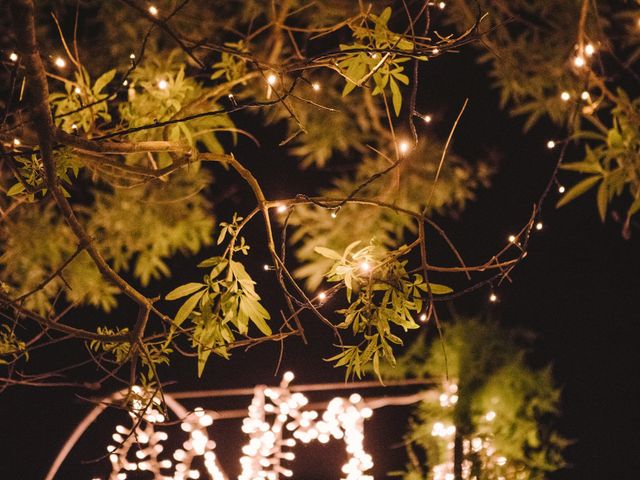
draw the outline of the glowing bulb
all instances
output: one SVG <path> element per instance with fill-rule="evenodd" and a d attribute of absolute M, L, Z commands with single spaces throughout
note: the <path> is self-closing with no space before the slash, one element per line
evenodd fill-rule
<path fill-rule="evenodd" d="M 495 303 L 497 300 L 498 299 L 496 294 L 495 293 L 491 293 L 489 297 L 490 302 Z"/>
<path fill-rule="evenodd" d="M 335 211 L 332 211 L 331 216 L 332 218 L 336 218 L 337 216 L 337 211 L 333 210 Z"/>
<path fill-rule="evenodd" d="M 493 421 L 496 417 L 496 415 L 495 411 L 490 411 L 485 415 L 485 419 L 490 422 Z"/>
<path fill-rule="evenodd" d="M 17 53 L 13 52 L 9 55 L 9 59 L 13 62 L 16 62 L 18 60 L 18 56 Z"/>
<path fill-rule="evenodd" d="M 16 138 L 14 138 L 13 141 L 13 145 L 16 146 L 20 146 L 21 144 L 21 143 L 20 139 Z"/>
<path fill-rule="evenodd" d="M 565 101 L 569 101 L 571 97 L 570 93 L 567 91 L 563 91 L 561 94 L 561 100 L 567 102 Z"/>
<path fill-rule="evenodd" d="M 595 53 L 595 46 L 594 48 L 593 44 L 590 43 L 585 46 L 585 54 L 590 57 Z"/>
<path fill-rule="evenodd" d="M 507 459 L 504 457 L 502 456 L 497 458 L 496 462 L 499 466 L 503 466 L 507 463 Z"/>
<path fill-rule="evenodd" d="M 579 55 L 575 57 L 573 61 L 574 65 L 578 68 L 581 68 L 585 66 L 586 63 L 585 58 Z"/>
<path fill-rule="evenodd" d="M 539 231 L 543 229 L 543 223 L 541 222 L 537 222 L 535 228 Z"/>
<path fill-rule="evenodd" d="M 75 87 L 74 90 L 75 93 L 79 95 L 80 93 L 81 95 L 82 91 L 80 87 Z"/>
<path fill-rule="evenodd" d="M 399 152 L 402 154 L 406 154 L 409 151 L 410 147 L 409 143 L 405 141 L 401 141 L 398 145 Z"/>
<path fill-rule="evenodd" d="M 127 86 L 128 84 L 128 80 L 125 79 L 122 83 L 123 86 Z"/>
<path fill-rule="evenodd" d="M 516 237 L 513 235 L 509 235 L 508 240 L 510 243 L 514 243 L 516 241 Z"/>
<path fill-rule="evenodd" d="M 151 15 L 156 16 L 157 16 L 159 12 L 157 8 L 153 5 L 151 5 L 150 7 L 149 5 L 148 11 Z"/>
<path fill-rule="evenodd" d="M 61 57 L 59 56 L 55 58 L 54 63 L 58 68 L 64 68 L 66 65 L 66 61 Z"/>
<path fill-rule="evenodd" d="M 547 148 L 549 149 L 551 149 L 555 148 L 556 144 L 556 142 L 552 140 L 549 140 L 547 143 Z"/>
<path fill-rule="evenodd" d="M 364 261 L 360 263 L 360 269 L 365 272 L 366 272 L 370 271 L 371 267 L 369 263 L 366 261 Z"/>
<path fill-rule="evenodd" d="M 293 372 L 289 371 L 286 371 L 283 376 L 283 380 L 287 383 L 291 382 L 294 378 L 295 376 Z"/>
<path fill-rule="evenodd" d="M 447 4 L 443 1 L 442 1 L 438 3 L 438 8 L 442 10 L 445 9 L 446 5 Z"/>
<path fill-rule="evenodd" d="M 317 92 L 318 91 L 320 91 L 321 87 L 319 83 L 318 82 L 314 82 L 313 84 L 312 82 L 312 89 Z"/>
<path fill-rule="evenodd" d="M 158 81 L 158 88 L 161 90 L 166 90 L 168 87 L 168 83 L 166 80 L 162 79 L 163 80 Z"/>
<path fill-rule="evenodd" d="M 266 271 L 270 270 L 270 266 L 266 264 L 264 266 L 263 264 L 263 269 Z"/>
<path fill-rule="evenodd" d="M 588 101 L 590 99 L 590 95 L 588 91 L 583 91 L 581 94 L 581 99 L 585 101 Z"/>
<path fill-rule="evenodd" d="M 564 193 L 566 189 L 565 188 L 564 186 L 560 185 L 558 189 L 558 192 L 562 194 L 563 193 Z"/>
<path fill-rule="evenodd" d="M 285 205 L 279 205 L 276 209 L 277 212 L 279 213 L 283 213 L 287 211 L 287 206 Z"/>
<path fill-rule="evenodd" d="M 426 313 L 422 313 L 419 318 L 420 318 L 420 321 L 424 323 L 425 322 L 427 321 L 427 317 Z"/>
<path fill-rule="evenodd" d="M 325 292 L 321 292 L 318 294 L 318 298 L 321 300 L 325 300 L 327 297 L 326 293 Z"/>
<path fill-rule="evenodd" d="M 267 76 L 267 83 L 271 86 L 275 85 L 276 81 L 277 83 L 277 78 L 275 74 L 272 73 Z"/>
<path fill-rule="evenodd" d="M 425 115 L 423 118 L 424 122 L 427 123 L 431 123 L 432 119 L 432 116 L 430 115 Z"/>
<path fill-rule="evenodd" d="M 439 48 L 435 47 L 437 48 L 433 48 L 432 53 L 434 55 L 436 55 L 440 53 L 440 52 Z"/>

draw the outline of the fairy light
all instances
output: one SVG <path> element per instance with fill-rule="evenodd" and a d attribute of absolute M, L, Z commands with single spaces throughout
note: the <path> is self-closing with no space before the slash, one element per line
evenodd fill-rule
<path fill-rule="evenodd" d="M 266 80 L 267 82 L 270 86 L 274 86 L 276 84 L 277 80 L 277 78 L 275 74 L 272 73 L 268 75 Z"/>
<path fill-rule="evenodd" d="M 589 57 L 593 56 L 595 52 L 595 48 L 593 44 L 589 43 L 585 46 L 584 53 Z"/>
<path fill-rule="evenodd" d="M 489 296 L 489 301 L 493 303 L 497 302 L 498 298 L 496 294 L 492 292 Z"/>
<path fill-rule="evenodd" d="M 516 237 L 513 235 L 509 235 L 508 240 L 511 243 L 515 243 L 516 241 Z"/>
<path fill-rule="evenodd" d="M 507 462 L 507 461 L 506 457 L 502 456 L 501 456 L 496 459 L 496 463 L 500 466 L 504 466 Z"/>
<path fill-rule="evenodd" d="M 574 57 L 573 62 L 575 67 L 580 68 L 584 67 L 586 65 L 586 61 L 584 57 L 581 55 L 576 55 L 578 56 Z"/>
<path fill-rule="evenodd" d="M 66 65 L 66 61 L 61 57 L 59 56 L 54 59 L 54 64 L 59 68 L 64 68 Z"/>
<path fill-rule="evenodd" d="M 558 192 L 561 194 L 563 194 L 566 190 L 564 186 L 560 185 L 558 188 Z"/>
<path fill-rule="evenodd" d="M 21 146 L 22 143 L 20 139 L 16 137 L 16 138 L 13 139 L 13 144 L 16 148 L 17 147 Z"/>
<path fill-rule="evenodd" d="M 536 230 L 540 231 L 541 230 L 543 229 L 543 224 L 540 220 L 539 222 L 537 222 L 535 226 Z"/>
<path fill-rule="evenodd" d="M 571 96 L 569 92 L 567 91 L 563 91 L 560 97 L 562 101 L 566 102 L 570 100 Z"/>
<path fill-rule="evenodd" d="M 286 205 L 282 204 L 280 205 L 278 205 L 276 209 L 277 213 L 282 213 L 286 212 L 288 207 Z"/>
<path fill-rule="evenodd" d="M 160 90 L 166 90 L 168 87 L 169 86 L 167 81 L 164 79 L 160 79 L 162 80 L 159 80 L 157 85 Z"/>
<path fill-rule="evenodd" d="M 585 101 L 591 100 L 590 99 L 590 93 L 587 91 L 583 91 L 581 94 L 581 99 Z"/>
<path fill-rule="evenodd" d="M 486 413 L 484 417 L 486 421 L 491 422 L 496 419 L 496 412 L 494 411 L 490 411 Z"/>
<path fill-rule="evenodd" d="M 438 3 L 438 7 L 440 10 L 444 10 L 446 7 L 446 3 L 443 1 L 442 1 Z"/>
<path fill-rule="evenodd" d="M 317 82 L 313 82 L 312 85 L 312 89 L 317 92 L 321 90 L 321 85 Z"/>
<path fill-rule="evenodd" d="M 78 94 L 79 96 L 82 92 L 82 91 L 80 87 L 76 86 L 74 89 L 74 93 Z"/>
<path fill-rule="evenodd" d="M 428 115 L 424 115 L 423 119 L 425 123 L 429 124 L 430 123 L 432 122 L 432 116 L 427 114 Z"/>
<path fill-rule="evenodd" d="M 318 299 L 322 301 L 326 300 L 327 296 L 328 295 L 324 292 L 320 292 L 318 295 Z"/>
<path fill-rule="evenodd" d="M 123 86 L 127 86 L 129 82 L 127 82 L 129 81 L 125 79 L 122 83 Z"/>
<path fill-rule="evenodd" d="M 148 11 L 151 15 L 156 16 L 158 15 L 159 11 L 156 6 L 152 5 L 151 4 L 148 8 Z"/>
<path fill-rule="evenodd" d="M 331 217 L 335 219 L 337 216 L 337 210 L 335 210 L 331 212 Z"/>
<path fill-rule="evenodd" d="M 410 150 L 410 146 L 408 142 L 406 141 L 400 141 L 398 144 L 398 149 L 401 154 L 405 154 Z"/>
<path fill-rule="evenodd" d="M 364 272 L 369 272 L 371 269 L 371 265 L 365 260 L 366 261 L 362 261 L 359 265 L 359 268 Z"/>
<path fill-rule="evenodd" d="M 18 58 L 19 58 L 17 54 L 18 53 L 12 52 L 9 56 L 10 61 L 15 62 L 17 62 Z"/>
<path fill-rule="evenodd" d="M 550 149 L 550 150 L 555 148 L 556 146 L 556 142 L 553 140 L 549 140 L 547 143 L 547 148 Z"/>
<path fill-rule="evenodd" d="M 422 323 L 424 323 L 427 321 L 427 317 L 428 318 L 426 313 L 422 313 L 419 318 Z"/>
<path fill-rule="evenodd" d="M 432 54 L 434 55 L 438 55 L 440 52 L 439 48 L 436 47 L 432 49 Z"/>

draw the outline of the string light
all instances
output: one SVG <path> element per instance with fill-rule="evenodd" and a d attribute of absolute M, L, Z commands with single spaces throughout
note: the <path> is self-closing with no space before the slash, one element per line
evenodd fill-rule
<path fill-rule="evenodd" d="M 543 224 L 540 220 L 538 223 L 537 221 L 535 228 L 539 231 L 543 229 Z"/>
<path fill-rule="evenodd" d="M 556 142 L 552 140 L 549 140 L 547 143 L 547 148 L 550 149 L 554 149 L 556 146 Z"/>
<path fill-rule="evenodd" d="M 424 115 L 423 119 L 425 123 L 429 124 L 430 123 L 432 122 L 432 116 L 427 114 L 428 115 Z"/>
<path fill-rule="evenodd" d="M 496 294 L 492 292 L 489 296 L 489 301 L 493 303 L 497 302 L 498 298 Z"/>
<path fill-rule="evenodd" d="M 327 297 L 326 293 L 324 292 L 320 292 L 318 295 L 319 300 L 324 301 Z"/>
<path fill-rule="evenodd" d="M 18 56 L 17 53 L 13 52 L 9 55 L 9 57 L 10 61 L 15 62 L 18 60 Z"/>
<path fill-rule="evenodd" d="M 590 99 L 590 95 L 588 91 L 583 91 L 581 94 L 581 99 L 585 101 L 588 101 Z"/>
<path fill-rule="evenodd" d="M 513 235 L 509 235 L 508 240 L 511 243 L 515 243 L 516 241 L 516 237 Z"/>
<path fill-rule="evenodd" d="M 156 6 L 152 5 L 150 5 L 148 9 L 148 11 L 151 15 L 156 16 L 157 16 L 159 12 Z"/>
<path fill-rule="evenodd" d="M 82 91 L 80 87 L 75 87 L 74 90 L 75 93 L 79 95 L 83 92 Z"/>
<path fill-rule="evenodd" d="M 442 1 L 438 3 L 438 8 L 442 10 L 446 8 L 446 3 L 443 1 Z"/>
<path fill-rule="evenodd" d="M 432 49 L 432 54 L 434 55 L 438 55 L 440 52 L 439 48 L 436 47 Z"/>
<path fill-rule="evenodd" d="M 406 154 L 410 149 L 410 146 L 408 142 L 406 141 L 400 141 L 398 145 L 399 152 L 402 154 Z"/>
<path fill-rule="evenodd" d="M 285 205 L 279 205 L 276 209 L 277 212 L 279 213 L 283 213 L 287 211 L 287 206 Z"/>
<path fill-rule="evenodd" d="M 492 422 L 496 417 L 496 412 L 494 411 L 490 411 L 485 414 L 485 420 L 489 422 Z"/>
<path fill-rule="evenodd" d="M 274 86 L 276 84 L 277 80 L 277 78 L 275 74 L 272 73 L 267 76 L 267 82 L 270 86 Z"/>
<path fill-rule="evenodd" d="M 129 57 L 131 60 L 135 60 L 136 56 L 134 53 L 131 53 L 129 56 Z"/>
<path fill-rule="evenodd" d="M 163 79 L 162 79 L 158 81 L 158 88 L 161 90 L 166 90 L 168 87 L 169 86 L 167 81 Z"/>
<path fill-rule="evenodd" d="M 558 188 L 558 192 L 561 194 L 563 194 L 566 190 L 564 186 L 560 185 Z"/>
<path fill-rule="evenodd" d="M 64 68 L 66 65 L 66 61 L 61 57 L 59 56 L 55 58 L 54 63 L 58 68 Z"/>
<path fill-rule="evenodd" d="M 321 87 L 319 83 L 317 82 L 313 82 L 312 85 L 312 89 L 317 92 L 321 90 Z"/>
<path fill-rule="evenodd" d="M 427 317 L 426 313 L 422 313 L 419 318 L 422 323 L 425 323 L 427 321 Z"/>
<path fill-rule="evenodd" d="M 595 48 L 593 44 L 589 43 L 585 46 L 585 54 L 589 57 L 593 56 L 595 52 Z"/>
<path fill-rule="evenodd" d="M 331 212 L 331 217 L 335 219 L 337 216 L 337 210 L 335 210 Z"/>
<path fill-rule="evenodd" d="M 365 272 L 369 272 L 371 268 L 370 264 L 366 261 L 362 261 L 359 266 L 362 271 Z"/>
<path fill-rule="evenodd" d="M 566 102 L 570 100 L 571 96 L 569 92 L 567 91 L 563 91 L 561 94 L 561 100 Z"/>
<path fill-rule="evenodd" d="M 585 66 L 586 65 L 586 61 L 584 57 L 580 55 L 575 56 L 573 62 L 577 68 L 581 68 Z"/>
<path fill-rule="evenodd" d="M 13 145 L 17 147 L 21 145 L 21 140 L 17 137 L 13 139 Z"/>
<path fill-rule="evenodd" d="M 128 84 L 128 80 L 125 79 L 122 83 L 123 86 L 127 86 Z"/>

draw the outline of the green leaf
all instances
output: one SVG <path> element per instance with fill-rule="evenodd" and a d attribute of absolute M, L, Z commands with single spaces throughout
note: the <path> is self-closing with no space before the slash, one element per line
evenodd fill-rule
<path fill-rule="evenodd" d="M 173 300 L 184 297 L 193 293 L 205 287 L 206 285 L 201 283 L 191 282 L 176 288 L 168 294 L 166 295 L 165 300 Z"/>
<path fill-rule="evenodd" d="M 327 258 L 333 259 L 336 260 L 341 260 L 342 256 L 333 250 L 325 247 L 316 246 L 314 249 L 315 252 Z"/>
<path fill-rule="evenodd" d="M 392 101 L 396 117 L 399 117 L 402 104 L 402 95 L 400 90 L 394 78 L 391 78 L 389 84 L 391 89 L 392 97 Z"/>
<path fill-rule="evenodd" d="M 600 217 L 603 222 L 605 221 L 608 201 L 608 190 L 606 182 L 602 181 L 598 189 L 597 194 L 597 204 Z"/>
<path fill-rule="evenodd" d="M 595 174 L 602 173 L 602 169 L 601 165 L 597 162 L 587 161 L 582 161 L 566 164 L 562 164 L 560 167 L 561 169 L 575 171 L 583 173 L 591 173 Z"/>
<path fill-rule="evenodd" d="M 564 195 L 557 203 L 556 207 L 561 207 L 583 194 L 596 184 L 596 183 L 602 179 L 601 175 L 597 175 L 586 178 L 577 184 L 564 194 Z"/>
<path fill-rule="evenodd" d="M 453 289 L 445 285 L 433 283 L 429 283 L 429 284 L 432 294 L 440 295 L 452 293 Z"/>
<path fill-rule="evenodd" d="M 181 307 L 177 313 L 173 323 L 177 327 L 179 327 L 195 308 L 198 302 L 204 294 L 205 290 L 196 293 L 187 299 L 187 300 Z"/>
<path fill-rule="evenodd" d="M 112 81 L 116 74 L 116 70 L 112 69 L 99 77 L 96 81 L 92 89 L 94 94 L 99 94 L 107 84 Z"/>
<path fill-rule="evenodd" d="M 25 191 L 25 186 L 21 183 L 19 182 L 15 184 L 6 192 L 7 196 L 14 196 L 19 194 Z"/>

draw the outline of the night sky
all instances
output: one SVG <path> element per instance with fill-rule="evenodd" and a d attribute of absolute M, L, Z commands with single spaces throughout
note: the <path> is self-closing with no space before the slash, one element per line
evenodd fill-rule
<path fill-rule="evenodd" d="M 524 327 L 537 333 L 531 360 L 539 366 L 552 362 L 556 381 L 562 388 L 562 415 L 558 426 L 562 434 L 576 442 L 565 451 L 571 467 L 551 475 L 552 480 L 638 479 L 638 347 L 637 336 L 640 257 L 638 228 L 628 242 L 621 237 L 621 226 L 610 219 L 603 225 L 598 218 L 594 197 L 591 193 L 557 211 L 554 205 L 558 195 L 553 192 L 544 209 L 544 229 L 534 234 L 527 259 L 511 274 L 513 282 L 498 289 L 499 303 L 490 305 L 486 288 L 455 302 L 452 309 L 440 306 L 445 322 L 455 311 L 465 315 L 489 316 L 510 327 Z M 562 132 L 543 122 L 524 135 L 521 121 L 498 109 L 497 91 L 489 85 L 484 71 L 474 63 L 472 54 L 466 53 L 442 57 L 424 67 L 418 103 L 420 110 L 435 113 L 432 128 L 445 137 L 462 102 L 469 97 L 469 105 L 455 136 L 453 151 L 468 159 L 499 158 L 499 170 L 490 189 L 480 191 L 477 201 L 470 203 L 459 219 L 439 219 L 469 264 L 486 260 L 509 235 L 525 224 L 553 169 L 557 153 L 544 147 L 549 138 L 561 138 Z M 66 437 L 92 406 L 76 395 L 93 395 L 85 391 L 12 388 L 0 395 L 0 415 L 2 419 L 0 479 L 41 479 Z M 297 169 L 295 160 L 277 146 L 284 133 L 278 126 L 263 128 L 250 116 L 241 116 L 238 122 L 256 122 L 253 131 L 264 146 L 259 150 L 243 139 L 233 152 L 253 169 L 270 198 L 285 198 L 300 193 L 313 193 L 321 174 Z M 176 359 L 168 378 L 180 378 L 180 386 L 172 389 L 249 387 L 261 383 L 277 383 L 273 375 L 279 351 L 277 343 L 257 347 L 246 353 L 236 351 L 229 362 L 212 357 L 201 382 L 196 379 L 194 359 Z M 297 384 L 341 380 L 343 373 L 322 361 L 333 339 L 310 318 L 304 325 L 311 344 L 305 347 L 297 337 L 287 342 L 281 371 L 294 370 Z M 384 478 L 387 471 L 402 468 L 404 450 L 398 447 L 410 409 L 390 408 L 377 411 L 366 427 L 366 447 L 374 456 L 376 478 Z M 106 464 L 82 463 L 103 455 L 119 413 L 106 414 L 86 435 L 57 475 L 61 479 L 89 478 L 107 473 Z M 317 444 L 299 452 L 295 466 L 296 478 L 337 478 L 344 445 L 335 442 L 324 448 Z M 249 257 L 265 301 L 273 313 L 283 306 L 272 273 L 260 270 L 267 253 L 259 247 L 262 226 L 258 223 L 248 229 L 248 242 L 254 246 Z M 243 441 L 238 422 L 224 422 L 211 428 L 224 468 L 234 473 Z M 223 219 L 235 211 L 247 211 L 253 206 L 251 193 L 243 187 L 220 204 L 219 218 Z M 198 278 L 193 259 L 177 258 L 171 265 L 175 274 L 171 286 Z M 189 407 L 200 405 L 212 408 L 245 408 L 250 402 L 249 396 L 224 402 L 184 402 Z M 231 174 L 218 175 L 212 196 L 215 200 L 227 181 L 235 181 Z M 66 362 L 78 352 L 61 348 L 56 354 Z M 155 283 L 146 292 L 166 291 L 170 283 Z M 561 174 L 561 181 L 569 186 L 577 177 Z M 123 315 L 136 315 L 125 306 L 117 312 Z M 327 398 L 310 394 L 312 400 Z M 205 258 L 209 252 L 202 252 L 197 259 Z M 81 311 L 73 319 L 82 319 Z"/>

